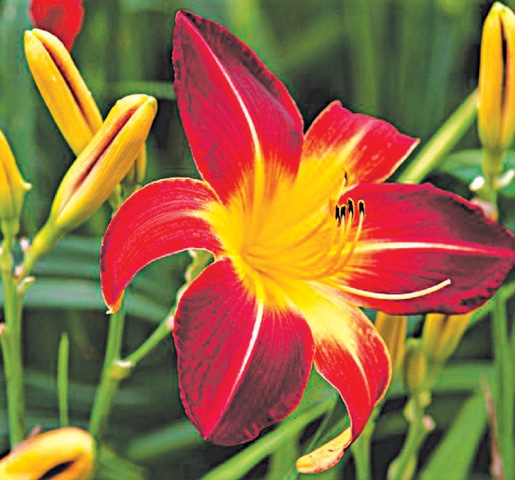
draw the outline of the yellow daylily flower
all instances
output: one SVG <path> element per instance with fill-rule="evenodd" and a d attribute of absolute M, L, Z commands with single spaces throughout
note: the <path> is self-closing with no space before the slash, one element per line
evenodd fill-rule
<path fill-rule="evenodd" d="M 68 427 L 50 431 L 30 437 L 20 444 L 10 453 L 0 460 L 0 479 L 5 480 L 38 480 L 57 467 L 62 466 L 62 470 L 52 476 L 52 480 L 86 480 L 91 477 L 94 467 L 94 441 L 91 435 L 84 430 L 74 427 Z"/>
<path fill-rule="evenodd" d="M 57 37 L 48 32 L 38 29 L 25 32 L 24 40 L 25 52 L 29 68 L 36 84 L 54 120 L 65 139 L 73 151 L 77 155 L 82 151 L 102 124 L 102 117 L 93 97 L 71 57 L 68 51 Z"/>
<path fill-rule="evenodd" d="M 18 233 L 19 227 L 19 222 L 25 194 L 32 186 L 23 180 L 16 163 L 14 156 L 4 133 L 0 130 L 0 219 L 2 232 L 6 235 L 14 236 Z"/>

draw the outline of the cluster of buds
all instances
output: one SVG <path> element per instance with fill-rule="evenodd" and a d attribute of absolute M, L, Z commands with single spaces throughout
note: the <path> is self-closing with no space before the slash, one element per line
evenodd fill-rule
<path fill-rule="evenodd" d="M 64 234 L 86 221 L 117 189 L 123 180 L 133 185 L 142 181 L 146 166 L 145 142 L 157 111 L 157 101 L 148 95 L 130 95 L 118 101 L 103 122 L 98 106 L 66 48 L 58 38 L 46 31 L 35 29 L 25 33 L 24 43 L 27 62 L 39 91 L 63 136 L 77 157 L 65 175 L 56 193 L 47 222 L 35 237 L 25 256 L 20 275 L 27 275 L 39 258 L 50 251 Z"/>
<path fill-rule="evenodd" d="M 469 324 L 473 313 L 450 315 L 433 313 L 426 315 L 421 338 L 414 338 L 406 339 L 407 317 L 390 315 L 378 312 L 375 324 L 387 347 L 391 358 L 393 379 L 402 379 L 406 391 L 413 396 L 425 395 L 431 388 L 437 376 L 458 345 Z"/>
<path fill-rule="evenodd" d="M 504 153 L 511 145 L 515 131 L 515 14 L 507 7 L 497 2 L 492 7 L 484 23 L 481 44 L 479 83 L 478 132 L 484 151 L 482 168 L 487 182 L 494 190 L 502 187 L 502 178 L 498 179 L 504 168 Z"/>

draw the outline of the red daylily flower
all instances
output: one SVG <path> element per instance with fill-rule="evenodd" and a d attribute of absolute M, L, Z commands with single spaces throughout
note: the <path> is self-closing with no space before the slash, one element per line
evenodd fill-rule
<path fill-rule="evenodd" d="M 317 471 L 334 465 L 363 428 L 371 412 L 386 391 L 390 378 L 390 361 L 384 344 L 359 305 L 390 313 L 463 312 L 481 304 L 495 292 L 515 261 L 515 239 L 507 230 L 483 216 L 480 210 L 453 194 L 429 186 L 382 184 L 418 143 L 383 121 L 347 111 L 337 101 L 327 106 L 304 135 L 301 115 L 283 84 L 262 63 L 253 52 L 220 25 L 184 11 L 178 13 L 174 35 L 173 60 L 176 78 L 174 86 L 183 125 L 202 179 L 173 178 L 157 181 L 140 189 L 123 204 L 108 227 L 101 251 L 101 280 L 104 297 L 112 312 L 120 307 L 124 289 L 139 270 L 155 260 L 190 248 L 210 250 L 215 259 L 186 290 L 178 303 L 173 334 L 177 349 L 180 389 L 186 412 L 204 438 L 226 446 L 255 438 L 263 428 L 284 418 L 299 403 L 312 365 L 339 392 L 348 409 L 351 426 L 314 456 L 314 465 L 299 465 L 303 471 Z"/>
<path fill-rule="evenodd" d="M 74 42 L 82 26 L 84 11 L 82 6 L 83 0 L 31 0 L 29 10 L 31 21 L 34 27 L 48 31 L 56 36 L 61 40 L 68 50 L 71 50 Z"/>

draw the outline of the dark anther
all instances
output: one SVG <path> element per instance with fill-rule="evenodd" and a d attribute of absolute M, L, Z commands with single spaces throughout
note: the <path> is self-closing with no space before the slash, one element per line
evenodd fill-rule
<path fill-rule="evenodd" d="M 335 205 L 335 219 L 339 221 L 340 223 L 341 219 L 341 215 L 340 208 L 338 205 Z"/>
<path fill-rule="evenodd" d="M 347 185 L 348 181 L 348 177 L 347 172 L 344 172 L 344 184 Z"/>
<path fill-rule="evenodd" d="M 363 200 L 359 200 L 358 203 L 358 210 L 360 214 L 361 215 L 365 215 L 365 204 Z"/>
<path fill-rule="evenodd" d="M 352 199 L 348 199 L 348 206 L 349 214 L 352 216 L 354 216 L 354 203 Z"/>

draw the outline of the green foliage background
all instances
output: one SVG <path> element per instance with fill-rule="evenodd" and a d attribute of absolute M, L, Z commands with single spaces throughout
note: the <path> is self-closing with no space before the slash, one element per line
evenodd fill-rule
<path fill-rule="evenodd" d="M 303 113 L 307 126 L 325 105 L 335 98 L 351 109 L 385 118 L 404 132 L 426 141 L 476 85 L 481 24 L 492 2 L 471 0 L 212 0 L 85 0 L 85 22 L 72 54 L 104 114 L 120 96 L 137 91 L 158 97 L 160 109 L 148 142 L 148 180 L 171 176 L 196 176 L 174 101 L 170 55 L 175 11 L 183 7 L 220 22 L 254 48 L 269 67 L 286 83 Z M 29 424 L 47 429 L 58 425 L 56 382 L 57 350 L 62 331 L 70 335 L 70 413 L 72 424 L 87 426 L 92 399 L 101 371 L 108 319 L 99 289 L 97 262 L 100 238 L 110 214 L 106 207 L 65 241 L 35 269 L 37 280 L 27 295 L 24 323 L 24 348 Z M 99 478 L 197 479 L 235 454 L 251 452 L 252 446 L 221 448 L 203 442 L 184 415 L 179 396 L 172 338 L 158 347 L 120 387 L 107 438 L 112 452 L 102 451 Z M 23 57 L 22 32 L 30 27 L 25 0 L 0 0 L 0 126 L 6 133 L 25 178 L 33 184 L 24 212 L 23 234 L 31 238 L 47 216 L 56 187 L 73 158 L 34 86 Z M 478 391 L 481 377 L 490 375 L 491 353 L 488 322 L 477 322 L 467 334 L 457 354 L 439 382 L 431 412 L 438 425 L 422 454 L 423 479 L 488 478 L 488 445 L 484 402 Z M 131 353 L 152 331 L 170 308 L 189 256 L 180 255 L 147 268 L 130 289 L 124 353 Z M 374 478 L 384 478 L 385 467 L 398 450 L 406 427 L 402 414 L 402 392 L 395 384 L 384 415 L 379 419 L 373 448 Z M 277 443 L 276 454 L 251 469 L 245 478 L 282 478 L 291 474 L 292 463 L 314 433 L 315 427 Z M 430 178 L 446 188 L 468 195 L 465 180 L 479 172 L 479 162 L 470 161 L 461 169 L 444 167 Z M 438 468 L 428 461 L 436 445 L 460 412 L 462 416 L 458 440 L 447 437 L 446 451 L 432 458 Z M 0 377 L 0 453 L 8 450 L 5 400 Z M 312 478 L 323 479 L 353 478 L 351 461 L 344 461 L 336 470 Z M 319 397 L 308 397 L 301 408 L 308 408 L 333 393 L 315 378 Z M 471 130 L 459 147 L 478 148 L 476 132 Z M 327 430 L 344 416 L 341 407 L 337 407 Z M 231 469 L 235 479 L 246 470 Z M 417 332 L 417 319 L 413 319 L 413 333 Z"/>

